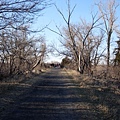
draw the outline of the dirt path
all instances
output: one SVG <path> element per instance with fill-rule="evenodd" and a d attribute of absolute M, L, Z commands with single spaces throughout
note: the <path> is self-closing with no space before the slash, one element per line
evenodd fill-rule
<path fill-rule="evenodd" d="M 99 111 L 95 111 L 94 106 L 95 108 L 96 103 L 94 103 L 89 95 L 89 89 L 81 89 L 78 85 L 77 83 L 73 82 L 73 79 L 69 76 L 67 74 L 64 70 L 58 69 L 52 69 L 52 70 L 45 74 L 37 77 L 37 80 L 35 80 L 34 84 L 31 85 L 27 84 L 27 85 L 23 87 L 23 86 L 16 89 L 22 92 L 17 97 L 11 104 L 8 108 L 8 109 L 4 111 L 1 115 L 0 120 L 98 120 L 102 120 L 102 118 L 99 118 L 98 114 L 102 114 L 102 112 L 100 113 Z"/>

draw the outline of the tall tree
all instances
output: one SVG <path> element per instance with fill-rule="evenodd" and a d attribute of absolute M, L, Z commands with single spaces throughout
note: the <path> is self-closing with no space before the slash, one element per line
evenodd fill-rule
<path fill-rule="evenodd" d="M 70 1 L 71 0 L 67 0 L 68 4 L 67 5 L 68 11 L 68 15 L 67 19 L 63 12 L 61 12 L 59 8 L 56 5 L 56 8 L 59 13 L 62 17 L 66 24 L 66 27 L 64 27 L 62 33 L 61 30 L 57 27 L 59 31 L 59 32 L 54 31 L 49 28 L 52 31 L 58 34 L 63 37 L 64 41 L 65 42 L 61 42 L 66 49 L 64 50 L 66 51 L 59 52 L 70 57 L 72 57 L 73 60 L 76 65 L 78 71 L 83 74 L 86 70 L 87 69 L 89 69 L 91 65 L 90 65 L 91 63 L 90 58 L 92 51 L 95 46 L 95 44 L 93 45 L 91 44 L 95 43 L 91 41 L 93 41 L 93 37 L 92 39 L 91 37 L 93 33 L 93 30 L 99 26 L 100 25 L 99 21 L 101 18 L 102 17 L 98 17 L 96 13 L 96 15 L 92 15 L 92 22 L 90 23 L 85 22 L 87 21 L 81 20 L 81 24 L 79 24 L 75 25 L 71 23 L 71 18 L 73 13 L 76 6 L 74 6 L 71 10 Z M 98 45 L 99 47 L 99 44 Z"/>
<path fill-rule="evenodd" d="M 99 9 L 100 13 L 102 16 L 104 24 L 104 27 L 102 27 L 106 29 L 103 29 L 105 32 L 107 36 L 107 71 L 110 64 L 110 53 L 111 39 L 113 32 L 115 29 L 115 24 L 117 19 L 116 16 L 116 12 L 118 7 L 118 3 L 117 5 L 116 0 L 107 0 L 106 4 L 104 0 L 104 2 L 99 2 L 97 5 Z"/>

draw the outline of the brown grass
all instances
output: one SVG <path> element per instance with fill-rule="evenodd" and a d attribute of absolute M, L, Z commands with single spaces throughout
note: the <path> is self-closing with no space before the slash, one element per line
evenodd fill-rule
<path fill-rule="evenodd" d="M 38 76 L 36 75 L 40 75 L 36 73 L 27 73 L 25 74 L 19 75 L 15 75 L 12 77 L 8 77 L 4 79 L 1 81 L 0 82 L 0 96 L 1 94 L 5 94 L 7 93 L 11 90 L 14 90 L 16 88 L 14 87 L 21 86 L 27 86 L 33 84 L 35 81 L 35 79 L 32 79 Z M 48 69 L 43 69 L 40 74 L 41 74 L 42 72 L 42 74 L 50 70 Z"/>
<path fill-rule="evenodd" d="M 89 100 L 88 101 L 89 104 L 92 100 L 93 102 L 93 103 L 91 107 L 96 111 L 98 112 L 98 119 L 100 116 L 100 119 L 118 120 L 119 120 L 120 116 L 120 112 L 119 114 L 120 108 L 120 79 L 109 78 L 105 78 L 107 79 L 101 77 L 101 79 L 96 77 L 91 77 L 87 75 L 80 75 L 77 71 L 71 70 L 66 70 L 68 74 L 74 78 L 74 82 L 78 84 L 80 89 L 84 89 L 84 91 L 82 91 L 86 97 L 91 99 Z M 79 94 L 81 94 L 81 91 L 79 91 Z M 89 91 L 89 92 L 86 91 L 90 90 Z M 101 71 L 101 68 L 100 69 Z"/>

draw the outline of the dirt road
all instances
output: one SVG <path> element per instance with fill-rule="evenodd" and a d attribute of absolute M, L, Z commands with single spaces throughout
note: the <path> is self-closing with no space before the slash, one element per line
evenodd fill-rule
<path fill-rule="evenodd" d="M 4 111 L 1 115 L 0 119 L 3 120 L 98 120 L 102 120 L 98 115 L 98 111 L 96 111 L 93 107 L 94 102 L 91 99 L 89 95 L 89 89 L 80 89 L 77 83 L 75 83 L 71 77 L 63 70 L 59 69 L 52 69 L 52 70 L 42 75 L 38 76 L 36 81 L 31 85 L 28 84 L 18 90 L 22 92 L 21 93 L 11 104 L 12 105 L 8 107 L 8 109 Z"/>

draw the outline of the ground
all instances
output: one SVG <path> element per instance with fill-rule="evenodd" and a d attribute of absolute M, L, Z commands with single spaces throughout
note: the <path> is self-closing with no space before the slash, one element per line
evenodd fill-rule
<path fill-rule="evenodd" d="M 55 68 L 57 69 L 52 69 L 44 73 L 30 77 L 28 79 L 18 82 L 20 83 L 15 83 L 9 86 L 8 88 L 5 93 L 1 92 L 0 95 L 0 120 L 54 120 L 119 120 L 120 118 L 120 99 L 119 93 L 116 93 L 108 89 L 92 85 L 93 83 L 89 82 L 88 81 L 86 85 L 86 80 L 81 77 L 77 80 L 76 81 L 74 76 L 73 78 L 73 73 L 63 69 L 61 69 Z M 8 89 L 9 91 L 8 93 L 7 91 Z"/>

